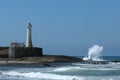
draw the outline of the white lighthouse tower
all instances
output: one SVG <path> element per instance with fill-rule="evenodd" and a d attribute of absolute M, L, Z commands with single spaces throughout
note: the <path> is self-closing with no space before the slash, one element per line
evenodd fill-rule
<path fill-rule="evenodd" d="M 26 47 L 33 47 L 32 43 L 32 39 L 31 30 L 32 26 L 30 22 L 28 22 L 27 27 L 27 38 L 26 43 Z"/>

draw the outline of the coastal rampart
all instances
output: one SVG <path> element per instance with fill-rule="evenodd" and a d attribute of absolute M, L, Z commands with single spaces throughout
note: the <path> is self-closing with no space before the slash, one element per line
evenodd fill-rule
<path fill-rule="evenodd" d="M 10 47 L 9 50 L 9 54 L 8 54 L 10 58 L 14 58 L 27 57 L 41 56 L 43 55 L 42 52 L 42 48 L 35 47 L 31 48 L 33 47 Z"/>
<path fill-rule="evenodd" d="M 8 56 L 8 53 L 9 47 L 0 47 L 0 57 L 5 58 L 9 57 Z"/>
<path fill-rule="evenodd" d="M 43 55 L 42 52 L 42 48 L 35 47 L 31 48 L 27 47 L 9 47 L 11 48 L 7 47 L 0 47 L 0 57 L 3 58 L 9 58 L 7 57 L 14 58 L 27 57 L 41 56 Z"/>

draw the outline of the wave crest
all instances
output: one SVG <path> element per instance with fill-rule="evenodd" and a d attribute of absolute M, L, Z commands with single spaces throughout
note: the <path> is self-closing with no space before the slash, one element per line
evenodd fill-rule
<path fill-rule="evenodd" d="M 61 75 L 49 73 L 33 72 L 26 73 L 24 72 L 25 73 L 13 71 L 8 71 L 10 72 L 2 72 L 3 75 L 5 75 L 17 77 L 22 77 L 33 78 L 44 79 L 48 79 L 61 80 L 82 80 L 85 79 L 77 76 L 75 76 Z M 53 76 L 54 76 L 54 77 L 53 78 Z"/>

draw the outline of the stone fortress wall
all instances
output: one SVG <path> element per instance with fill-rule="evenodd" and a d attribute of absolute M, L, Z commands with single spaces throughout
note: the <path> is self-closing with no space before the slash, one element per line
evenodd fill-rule
<path fill-rule="evenodd" d="M 30 47 L 10 47 L 9 50 L 9 54 L 8 54 L 10 58 L 16 58 L 25 57 L 29 57 L 42 56 L 42 48 L 35 47 L 31 48 L 32 47 L 28 48 Z"/>
<path fill-rule="evenodd" d="M 0 57 L 3 58 L 8 58 L 8 53 L 9 47 L 0 47 Z"/>
<path fill-rule="evenodd" d="M 42 56 L 43 55 L 42 52 L 42 48 L 35 47 L 31 48 L 25 47 L 0 47 L 0 58 L 14 58 L 27 57 L 36 57 L 34 56 L 38 57 L 36 56 Z"/>

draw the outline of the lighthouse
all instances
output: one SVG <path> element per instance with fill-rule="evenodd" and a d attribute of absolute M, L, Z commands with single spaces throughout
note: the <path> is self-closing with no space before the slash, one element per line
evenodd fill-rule
<path fill-rule="evenodd" d="M 30 22 L 28 22 L 27 27 L 27 38 L 26 43 L 26 47 L 33 47 L 32 43 L 32 39 L 31 30 L 32 26 Z"/>

